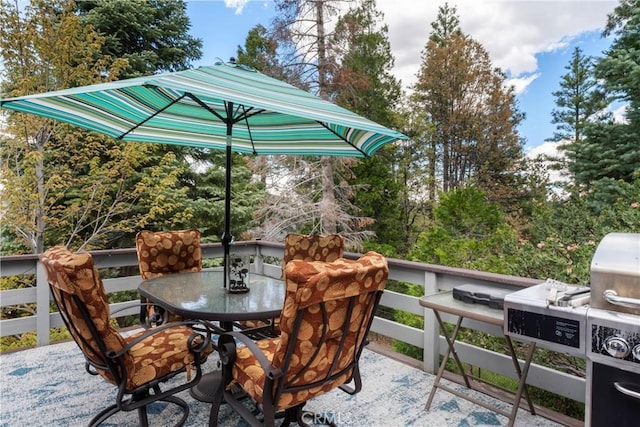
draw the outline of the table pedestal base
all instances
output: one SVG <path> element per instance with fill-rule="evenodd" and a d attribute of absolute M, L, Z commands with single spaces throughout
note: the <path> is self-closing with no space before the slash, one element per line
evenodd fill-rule
<path fill-rule="evenodd" d="M 200 381 L 190 389 L 190 395 L 195 399 L 202 402 L 212 403 L 216 394 L 219 390 L 222 379 L 220 371 L 215 371 L 203 375 Z"/>
<path fill-rule="evenodd" d="M 203 375 L 200 381 L 190 389 L 190 395 L 195 399 L 202 402 L 212 403 L 216 394 L 219 389 L 222 379 L 220 371 L 215 371 Z M 236 384 L 232 387 L 232 392 L 235 398 L 239 399 L 243 396 L 248 397 L 242 388 Z M 223 399 L 222 404 L 226 403 Z"/>

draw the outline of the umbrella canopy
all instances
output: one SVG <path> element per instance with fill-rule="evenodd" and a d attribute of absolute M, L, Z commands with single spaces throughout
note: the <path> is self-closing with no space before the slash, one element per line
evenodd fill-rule
<path fill-rule="evenodd" d="M 225 269 L 228 269 L 228 251 L 232 238 L 229 233 L 230 225 L 230 185 L 231 151 L 261 155 L 319 155 L 368 157 L 385 144 L 405 136 L 284 82 L 267 76 L 248 67 L 231 63 L 219 62 L 213 65 L 181 71 L 0 100 L 0 107 L 58 120 L 105 134 L 120 140 L 168 144 L 227 150 L 226 167 L 225 228 L 222 239 L 225 249 Z"/>

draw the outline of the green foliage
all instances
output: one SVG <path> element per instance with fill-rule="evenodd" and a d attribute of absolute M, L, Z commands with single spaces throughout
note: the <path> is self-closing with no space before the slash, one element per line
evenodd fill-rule
<path fill-rule="evenodd" d="M 640 149 L 637 142 L 640 135 L 631 125 L 608 122 L 606 123 L 591 123 L 585 129 L 586 139 L 576 144 L 574 156 L 576 162 L 571 165 L 571 169 L 574 174 L 577 183 L 590 186 L 600 179 L 609 178 L 630 182 L 636 174 L 640 173 Z"/>
<path fill-rule="evenodd" d="M 393 340 L 393 349 L 398 352 L 419 360 L 423 360 L 423 349 L 404 342 L 399 340 Z M 396 322 L 417 328 L 422 329 L 424 323 L 423 318 L 414 314 L 397 310 L 394 316 Z"/>
<path fill-rule="evenodd" d="M 504 220 L 504 215 L 497 204 L 487 201 L 484 192 L 471 186 L 442 194 L 441 200 L 434 209 L 434 220 L 430 227 L 421 233 L 414 249 L 407 257 L 412 260 L 455 267 L 481 270 L 506 274 L 513 274 L 512 266 L 515 255 L 517 236 L 515 232 Z"/>
<path fill-rule="evenodd" d="M 506 85 L 504 73 L 492 65 L 488 53 L 482 45 L 459 30 L 456 8 L 440 7 L 432 33 L 423 51 L 421 65 L 412 99 L 421 111 L 423 121 L 432 123 L 434 129 L 430 136 L 432 149 L 429 156 L 431 180 L 441 183 L 441 190 L 446 191 L 467 185 L 473 179 L 494 200 L 501 200 L 513 197 L 512 193 L 518 188 L 516 171 L 522 155 L 522 143 L 517 132 L 517 126 L 524 117 L 517 109 L 513 87 Z M 440 171 L 437 177 L 435 170 Z"/>
<path fill-rule="evenodd" d="M 189 200 L 188 205 L 192 210 L 193 214 L 186 225 L 200 229 L 204 240 L 208 242 L 220 241 L 224 228 L 225 174 L 225 155 L 222 151 L 210 154 L 208 167 L 204 172 L 192 175 L 193 181 L 187 194 Z M 231 233 L 237 239 L 241 239 L 253 220 L 256 209 L 262 202 L 265 196 L 263 183 L 252 179 L 252 172 L 247 165 L 248 157 L 237 154 L 233 154 L 231 173 Z"/>
<path fill-rule="evenodd" d="M 569 196 L 555 198 L 533 204 L 527 223 L 521 224 L 517 232 L 509 223 L 497 204 L 487 201 L 482 192 L 473 187 L 453 191 L 443 195 L 434 209 L 434 219 L 427 229 L 420 234 L 417 244 L 408 257 L 412 260 L 455 267 L 543 279 L 550 278 L 584 285 L 589 279 L 590 262 L 598 242 L 609 232 L 636 232 L 640 227 L 640 180 L 636 179 L 630 183 L 608 179 L 599 181 L 591 192 L 581 192 L 576 188 L 568 188 Z"/>
<path fill-rule="evenodd" d="M 0 353 L 13 350 L 19 350 L 31 347 L 35 347 L 37 344 L 37 336 L 35 332 L 28 332 L 19 335 L 0 337 Z M 66 327 L 50 328 L 49 336 L 50 342 L 54 343 L 60 341 L 69 340 L 71 337 Z"/>
<path fill-rule="evenodd" d="M 640 107 L 640 39 L 638 35 L 640 28 L 640 0 L 621 0 L 619 4 L 609 16 L 603 35 L 608 36 L 615 35 L 615 39 L 603 58 L 598 63 L 596 72 L 597 78 L 603 78 L 605 87 L 616 95 L 619 99 L 629 101 L 633 109 Z"/>
<path fill-rule="evenodd" d="M 356 164 L 352 169 L 353 174 L 352 185 L 361 191 L 356 191 L 355 198 L 353 202 L 361 216 L 372 218 L 376 219 L 370 228 L 376 235 L 376 242 L 381 242 L 385 245 L 395 248 L 401 247 L 406 238 L 402 231 L 401 217 L 397 214 L 400 209 L 399 197 L 400 193 L 400 186 L 394 179 L 394 175 L 391 165 L 383 155 L 377 155 Z"/>
<path fill-rule="evenodd" d="M 335 30 L 329 39 L 329 48 L 341 66 L 332 68 L 330 88 L 332 100 L 338 104 L 385 126 L 395 127 L 397 121 L 392 106 L 399 101 L 401 92 L 400 83 L 391 73 L 394 61 L 388 38 L 388 28 L 383 22 L 382 14 L 376 9 L 375 0 L 365 0 L 339 18 Z M 402 229 L 400 222 L 399 184 L 394 178 L 393 166 L 397 164 L 396 151 L 392 145 L 382 148 L 373 158 L 359 162 L 351 168 L 350 184 L 355 189 L 353 203 L 358 208 L 351 210 L 353 215 L 376 219 L 369 229 L 374 232 L 378 243 L 399 247 L 406 238 L 398 231 Z"/>
<path fill-rule="evenodd" d="M 369 251 L 374 251 L 380 253 L 386 257 L 393 258 L 399 258 L 396 247 L 393 245 L 387 244 L 383 244 L 372 241 L 364 241 L 362 252 L 365 253 Z"/>
<path fill-rule="evenodd" d="M 590 262 L 598 242 L 607 234 L 613 232 L 637 232 L 640 228 L 640 179 L 629 183 L 623 181 L 605 180 L 601 182 L 602 188 L 596 186 L 592 192 L 580 192 L 574 187 L 567 198 L 559 198 L 537 205 L 532 213 L 529 226 L 525 229 L 518 248 L 518 256 L 514 258 L 513 274 L 524 277 L 553 278 L 571 283 L 582 284 L 587 283 L 589 279 Z"/>
<path fill-rule="evenodd" d="M 128 66 L 120 77 L 126 78 L 153 74 L 158 71 L 177 71 L 189 68 L 190 62 L 201 58 L 202 41 L 193 37 L 188 34 L 190 24 L 186 11 L 186 3 L 181 0 L 76 0 L 78 13 L 84 25 L 90 25 L 107 38 L 101 50 L 104 55 L 127 58 Z"/>
<path fill-rule="evenodd" d="M 303 89 L 305 85 L 299 83 L 299 78 L 296 73 L 296 67 L 286 67 L 281 63 L 281 59 L 278 54 L 279 45 L 276 37 L 272 34 L 263 26 L 259 24 L 252 28 L 246 37 L 244 46 L 238 46 L 236 59 L 237 63 L 250 66 L 269 76 L 286 81 Z"/>
<path fill-rule="evenodd" d="M 595 76 L 606 91 L 615 99 L 626 104 L 624 121 L 616 122 L 611 121 L 590 123 L 585 129 L 586 139 L 574 148 L 575 156 L 574 172 L 576 177 L 576 182 L 584 185 L 588 188 L 601 178 L 611 178 L 629 182 L 634 179 L 634 175 L 640 172 L 640 149 L 637 142 L 640 138 L 640 36 L 640 2 L 636 0 L 622 0 L 613 13 L 609 15 L 604 36 L 615 35 L 615 39 L 609 49 L 596 65 Z"/>
<path fill-rule="evenodd" d="M 556 98 L 556 108 L 552 112 L 552 123 L 557 125 L 557 129 L 551 141 L 570 143 L 580 141 L 583 136 L 583 130 L 588 121 L 592 120 L 606 108 L 607 100 L 604 93 L 599 87 L 594 75 L 594 59 L 585 55 L 580 47 L 575 47 L 570 63 L 565 68 L 569 72 L 561 77 L 560 89 L 551 94 Z M 564 145 L 565 150 L 570 146 Z"/>

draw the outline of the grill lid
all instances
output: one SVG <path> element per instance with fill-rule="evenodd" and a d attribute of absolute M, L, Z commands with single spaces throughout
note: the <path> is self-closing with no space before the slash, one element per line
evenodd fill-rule
<path fill-rule="evenodd" d="M 610 233 L 603 238 L 596 250 L 591 263 L 591 307 L 640 315 L 640 233 Z"/>

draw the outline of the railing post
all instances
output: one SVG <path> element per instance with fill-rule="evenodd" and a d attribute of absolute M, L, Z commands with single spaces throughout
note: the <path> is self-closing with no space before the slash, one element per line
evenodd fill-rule
<path fill-rule="evenodd" d="M 433 374 L 437 371 L 439 364 L 439 329 L 433 311 L 425 306 L 424 311 L 424 335 L 423 358 L 423 366 L 425 371 Z M 437 293 L 439 289 L 437 281 L 437 274 L 432 272 L 425 272 L 425 295 L 429 295 Z"/>
<path fill-rule="evenodd" d="M 44 269 L 42 263 L 38 260 L 36 264 L 36 324 L 37 346 L 49 345 L 50 341 L 50 295 L 49 288 Z"/>

